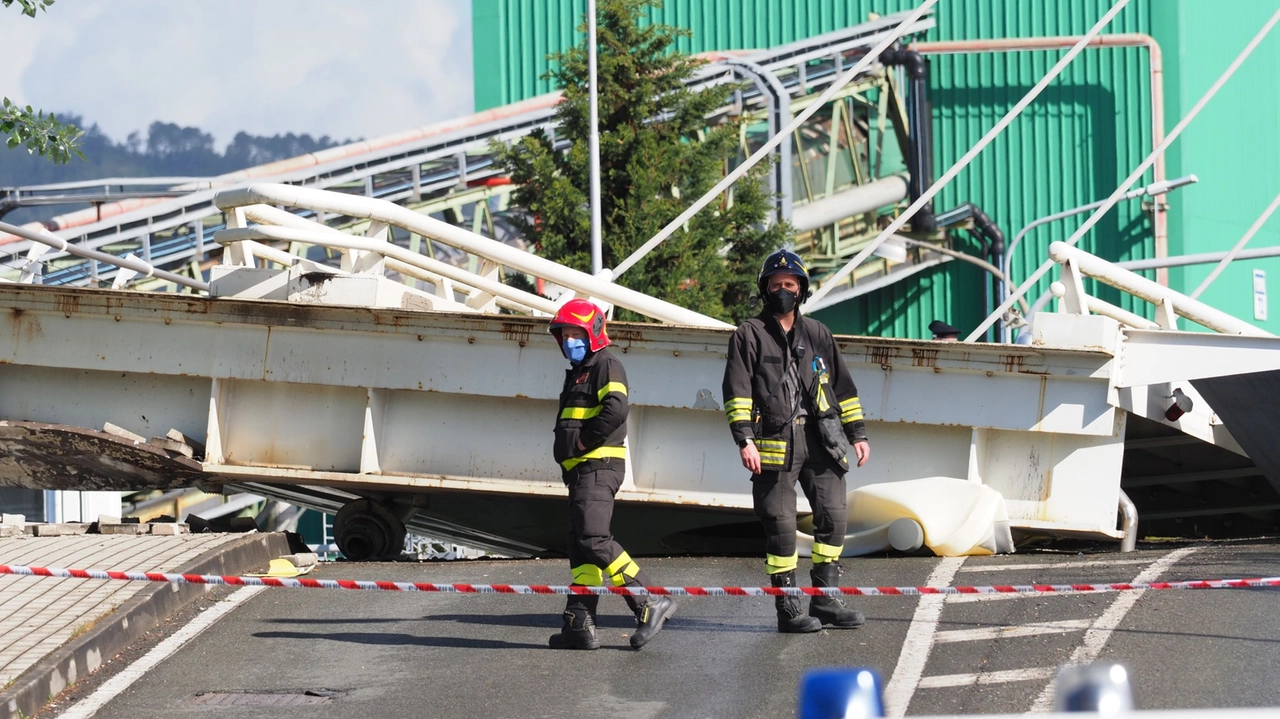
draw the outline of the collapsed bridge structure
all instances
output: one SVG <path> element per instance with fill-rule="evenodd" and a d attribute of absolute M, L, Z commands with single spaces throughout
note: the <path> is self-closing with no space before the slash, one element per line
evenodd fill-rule
<path fill-rule="evenodd" d="M 369 158 L 343 158 L 277 184 L 239 179 L 95 225 L 77 243 L 42 230 L 1 225 L 29 254 L 29 268 L 0 290 L 0 486 L 52 489 L 236 488 L 337 514 L 338 543 L 351 558 L 396 551 L 407 530 L 509 554 L 549 554 L 562 545 L 561 486 L 548 441 L 563 358 L 541 331 L 557 303 L 578 296 L 647 316 L 660 324 L 614 324 L 610 331 L 632 378 L 628 474 L 619 496 L 616 525 L 636 553 L 753 551 L 759 541 L 747 479 L 725 428 L 720 384 L 729 327 L 720 321 L 561 266 L 478 232 L 498 183 L 465 188 L 466 198 L 424 198 L 431 188 L 457 188 L 480 171 L 457 148 L 517 134 L 533 125 L 521 122 L 369 151 Z M 1000 503 L 968 528 L 972 507 L 928 497 L 901 511 L 927 535 L 942 532 L 925 515 L 977 537 L 971 544 L 928 535 L 913 544 L 988 551 L 1008 548 L 1008 535 L 1078 536 L 1132 543 L 1137 535 L 1134 495 L 1155 519 L 1232 514 L 1272 519 L 1280 498 L 1268 480 L 1280 477 L 1266 436 L 1273 422 L 1253 408 L 1280 366 L 1280 343 L 1265 332 L 1067 245 L 1053 252 L 1061 268 L 1060 313 L 1036 313 L 1031 346 L 837 337 L 858 386 L 876 451 L 873 462 L 850 475 L 851 495 L 884 486 L 980 487 Z M 860 220 L 842 224 L 838 211 L 809 198 L 838 241 L 853 226 L 857 244 L 830 244 L 834 265 L 867 243 L 890 216 L 905 221 L 900 202 L 927 203 L 926 182 L 863 178 L 842 208 Z M 887 44 L 920 22 L 918 13 L 818 42 L 808 55 L 793 48 L 774 59 L 801 67 L 830 55 L 833 77 L 849 56 L 871 61 Z M 1157 321 L 1146 320 L 1084 293 L 1087 276 L 1156 305 Z M 130 274 L 156 277 L 190 294 L 85 288 L 109 276 L 124 287 Z M 431 202 L 474 203 L 472 231 L 428 216 Z M 504 270 L 542 280 L 545 297 L 503 284 Z M 121 232 L 140 239 L 143 257 L 119 257 Z M 337 192 L 298 185 L 339 186 L 356 178 L 363 192 Z M 854 531 L 883 538 L 884 515 Z M 1179 332 L 1179 315 L 1213 332 Z M 898 544 L 848 541 L 850 552 Z M 771 130 L 785 132 L 777 93 Z M 425 183 L 423 171 L 433 161 L 442 175 Z M 463 261 L 436 256 L 431 248 L 446 248 Z M 65 262 L 48 265 L 45 246 Z M 885 277 L 904 265 L 885 260 Z"/>

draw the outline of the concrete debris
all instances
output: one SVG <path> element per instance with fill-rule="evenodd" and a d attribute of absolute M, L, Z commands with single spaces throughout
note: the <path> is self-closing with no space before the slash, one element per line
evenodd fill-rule
<path fill-rule="evenodd" d="M 89 533 L 90 524 L 68 523 L 59 523 L 57 524 L 37 524 L 29 525 L 33 535 L 39 537 L 62 536 L 69 536 Z"/>
<path fill-rule="evenodd" d="M 188 525 L 184 524 L 170 523 L 153 523 L 145 525 L 149 529 L 149 533 L 153 535 L 167 535 L 171 536 L 189 533 Z"/>
<path fill-rule="evenodd" d="M 96 523 L 28 523 L 24 524 L 10 523 L 0 524 L 0 538 L 23 536 L 51 537 L 90 534 L 117 535 L 140 535 L 173 536 L 191 534 L 190 527 L 187 523 L 165 522 L 142 523 L 126 521 L 122 523 L 120 518 L 104 516 Z"/>
<path fill-rule="evenodd" d="M 103 432 L 107 434 L 126 439 L 138 444 L 146 443 L 146 438 L 109 422 L 103 425 Z"/>
<path fill-rule="evenodd" d="M 148 525 L 135 524 L 111 524 L 99 525 L 99 533 L 106 535 L 139 535 L 148 533 Z"/>
<path fill-rule="evenodd" d="M 318 564 L 318 555 L 314 553 L 296 553 L 294 554 L 285 555 L 281 558 L 288 561 L 296 567 L 302 568 Z"/>
<path fill-rule="evenodd" d="M 0 525 L 21 525 L 25 523 L 26 519 L 25 515 L 19 514 L 11 514 L 5 513 L 0 515 Z"/>
<path fill-rule="evenodd" d="M 178 453 L 188 458 L 194 458 L 194 448 L 180 441 L 174 440 L 167 437 L 152 437 L 150 441 L 151 445 L 158 447 L 167 451 Z"/>
<path fill-rule="evenodd" d="M 171 428 L 166 434 L 166 438 L 186 445 L 194 449 L 197 454 L 203 456 L 205 448 L 203 443 L 186 435 L 179 430 Z"/>

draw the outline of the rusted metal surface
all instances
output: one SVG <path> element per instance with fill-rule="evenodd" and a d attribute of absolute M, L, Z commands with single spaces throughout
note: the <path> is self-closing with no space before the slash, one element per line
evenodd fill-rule
<path fill-rule="evenodd" d="M 194 486 L 197 479 L 204 476 L 200 463 L 186 457 L 148 444 L 138 444 L 102 432 L 69 426 L 34 422 L 0 421 L 0 486 L 45 489 L 88 490 L 119 490 L 168 489 Z"/>

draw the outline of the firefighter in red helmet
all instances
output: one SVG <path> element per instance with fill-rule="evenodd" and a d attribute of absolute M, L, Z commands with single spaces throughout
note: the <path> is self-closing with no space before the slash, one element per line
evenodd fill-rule
<path fill-rule="evenodd" d="M 625 550 L 614 540 L 610 529 L 615 495 L 625 478 L 625 441 L 628 409 L 628 386 L 622 363 L 606 349 L 610 342 L 605 332 L 605 313 L 590 301 L 574 298 L 561 307 L 548 327 L 572 367 L 567 370 L 556 421 L 553 454 L 569 492 L 570 525 L 568 551 L 574 586 L 650 586 L 647 576 Z M 598 649 L 595 618 L 599 595 L 570 594 L 564 613 L 562 630 L 549 638 L 552 649 Z M 651 640 L 677 608 L 675 602 L 666 596 L 624 597 L 637 619 L 637 628 L 629 640 L 636 650 Z"/>

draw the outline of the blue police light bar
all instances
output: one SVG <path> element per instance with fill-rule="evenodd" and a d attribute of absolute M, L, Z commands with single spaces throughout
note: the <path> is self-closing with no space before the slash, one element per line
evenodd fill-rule
<path fill-rule="evenodd" d="M 884 716 L 881 695 L 881 684 L 879 676 L 873 669 L 849 667 L 845 668 L 818 668 L 807 671 L 800 681 L 798 719 L 864 719 Z"/>

